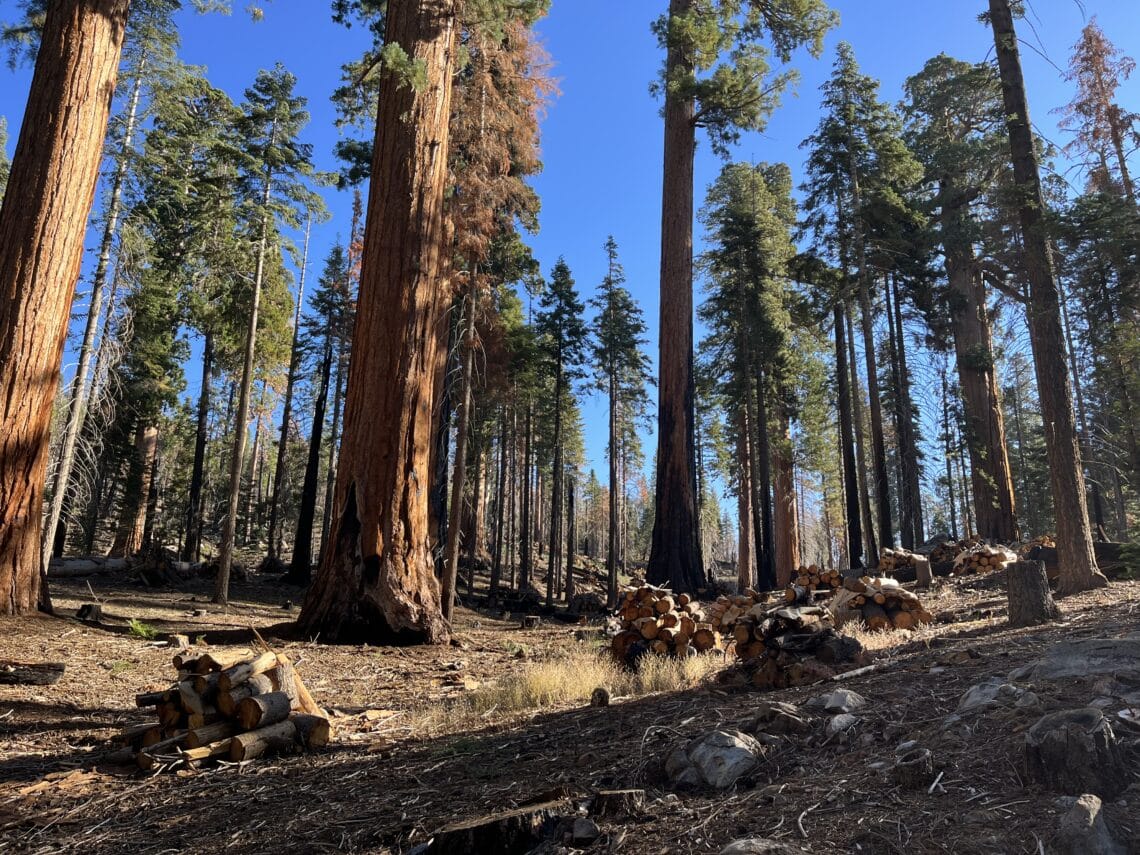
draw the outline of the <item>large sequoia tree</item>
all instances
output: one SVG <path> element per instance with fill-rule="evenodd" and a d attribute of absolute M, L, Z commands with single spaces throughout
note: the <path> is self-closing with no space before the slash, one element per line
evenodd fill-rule
<path fill-rule="evenodd" d="M 448 638 L 430 544 L 428 502 L 434 444 L 432 432 L 439 391 L 437 381 L 445 356 L 446 312 L 450 292 L 441 270 L 446 240 L 443 211 L 448 158 L 449 121 L 458 32 L 455 0 L 390 0 L 386 18 L 387 62 L 382 74 L 357 315 L 345 405 L 344 427 L 329 543 L 300 617 L 300 627 L 327 640 L 392 637 L 440 643 Z"/>
<path fill-rule="evenodd" d="M 80 267 L 87 220 L 91 210 L 125 30 L 129 0 L 49 0 L 27 105 L 0 214 L 0 613 L 20 613 L 51 604 L 41 580 L 41 511 L 49 448 L 50 420 L 74 290 Z"/>

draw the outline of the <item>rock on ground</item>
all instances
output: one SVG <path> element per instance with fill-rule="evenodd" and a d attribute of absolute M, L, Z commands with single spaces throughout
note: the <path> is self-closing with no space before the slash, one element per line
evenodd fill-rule
<path fill-rule="evenodd" d="M 731 842 L 720 851 L 720 855 L 802 855 L 803 850 L 783 842 L 764 838 L 748 838 Z"/>
<path fill-rule="evenodd" d="M 757 767 L 764 755 L 764 749 L 755 738 L 737 731 L 714 731 L 691 741 L 684 746 L 676 749 L 670 754 L 666 762 L 666 773 L 674 786 L 689 787 L 711 786 L 716 789 L 726 789 Z"/>
<path fill-rule="evenodd" d="M 1058 799 L 1060 805 L 1068 808 L 1060 819 L 1054 850 L 1060 855 L 1124 855 L 1125 849 L 1112 835 L 1104 819 L 1101 799 L 1094 794 L 1085 794 L 1075 798 Z"/>

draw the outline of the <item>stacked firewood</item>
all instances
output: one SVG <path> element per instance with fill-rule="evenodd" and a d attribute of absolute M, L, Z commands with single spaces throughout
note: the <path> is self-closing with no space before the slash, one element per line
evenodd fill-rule
<path fill-rule="evenodd" d="M 816 606 L 789 607 L 785 606 L 770 607 L 758 606 L 748 614 L 740 618 L 733 628 L 731 639 L 737 657 L 749 674 L 749 680 L 755 688 L 770 689 L 805 685 L 836 675 L 839 665 L 852 661 L 861 650 L 861 646 L 855 639 L 837 634 L 828 609 Z"/>
<path fill-rule="evenodd" d="M 895 580 L 887 578 L 865 577 L 844 579 L 843 587 L 828 606 L 840 626 L 851 620 L 859 620 L 873 631 L 896 629 L 910 629 L 933 622 L 933 616 L 925 608 L 917 595 L 903 587 Z"/>
<path fill-rule="evenodd" d="M 823 568 L 813 564 L 809 566 L 801 566 L 793 577 L 789 586 L 785 589 L 784 596 L 785 601 L 791 603 L 805 600 L 807 593 L 818 590 L 834 590 L 842 585 L 842 575 L 838 570 Z"/>
<path fill-rule="evenodd" d="M 929 559 L 932 565 L 950 563 L 954 561 L 958 554 L 962 551 L 957 542 L 953 541 L 945 541 L 934 547 L 929 554 Z"/>
<path fill-rule="evenodd" d="M 245 650 L 236 652 L 203 654 L 181 653 L 173 657 L 179 678 L 169 689 L 136 695 L 136 706 L 153 710 L 157 721 L 126 728 L 120 738 L 134 751 L 139 768 L 190 766 L 215 758 L 237 761 L 250 760 L 269 753 L 318 748 L 328 744 L 332 734 L 327 716 L 316 704 L 287 656 L 268 651 L 255 655 Z"/>
<path fill-rule="evenodd" d="M 1049 535 L 1041 535 L 1021 544 L 1018 550 L 1019 557 L 1025 558 L 1036 548 L 1041 548 L 1056 549 L 1056 542 L 1054 537 Z"/>
<path fill-rule="evenodd" d="M 1002 569 L 1009 563 L 1016 560 L 1017 556 L 1010 550 L 1003 547 L 982 543 L 965 550 L 956 557 L 954 562 L 953 575 L 983 574 Z"/>
<path fill-rule="evenodd" d="M 714 628 L 707 620 L 702 607 L 687 594 L 673 594 L 667 589 L 648 585 L 626 588 L 618 612 L 622 629 L 613 637 L 611 645 L 616 658 L 624 661 L 631 646 L 643 641 L 651 652 L 661 655 L 685 656 L 719 647 L 720 641 Z"/>
<path fill-rule="evenodd" d="M 730 634 L 737 621 L 743 616 L 749 613 L 758 606 L 766 608 L 770 600 L 770 594 L 758 592 L 752 589 L 748 589 L 742 594 L 720 596 L 708 609 L 707 619 L 715 631 L 722 634 Z"/>
<path fill-rule="evenodd" d="M 892 576 L 899 572 L 913 568 L 922 557 L 905 549 L 899 549 L 883 548 L 880 553 L 878 572 L 881 576 Z"/>

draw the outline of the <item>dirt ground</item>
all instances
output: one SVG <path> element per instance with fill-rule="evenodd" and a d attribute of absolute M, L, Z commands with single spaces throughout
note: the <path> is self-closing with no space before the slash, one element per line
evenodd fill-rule
<path fill-rule="evenodd" d="M 855 734 L 845 742 L 824 738 L 822 727 L 769 752 L 758 773 L 729 792 L 669 792 L 661 768 L 669 748 L 712 729 L 739 727 L 762 700 L 803 702 L 835 684 L 764 693 L 741 690 L 715 680 L 690 691 L 619 700 L 609 707 L 565 707 L 451 723 L 447 711 L 464 693 L 572 646 L 591 643 L 579 626 L 550 620 L 533 629 L 472 610 L 461 610 L 454 644 L 442 647 L 339 647 L 288 638 L 287 624 L 296 614 L 297 590 L 259 579 L 236 587 L 230 607 L 213 607 L 205 581 L 177 592 L 148 590 L 127 576 L 57 581 L 52 593 L 61 616 L 95 596 L 103 602 L 105 626 L 95 627 L 64 617 L 0 618 L 0 659 L 67 663 L 60 682 L 46 687 L 0 686 L 0 851 L 37 853 L 408 852 L 445 824 L 557 795 L 584 796 L 600 788 L 646 788 L 648 807 L 633 819 L 600 822 L 602 836 L 588 852 L 714 853 L 731 840 L 749 836 L 775 837 L 811 853 L 1044 853 L 1055 824 L 1055 796 L 1024 786 L 1020 770 L 1020 735 L 1036 718 L 988 714 L 947 729 L 944 722 L 968 687 L 1034 658 L 1057 639 L 1122 635 L 1139 630 L 1140 583 L 1126 582 L 1061 601 L 1063 621 L 1039 629 L 1009 630 L 1006 622 L 1002 574 L 942 581 L 924 600 L 942 622 L 916 632 L 896 632 L 867 639 L 880 668 L 842 683 L 870 700 Z M 318 703 L 331 710 L 338 738 L 319 754 L 156 774 L 113 763 L 113 735 L 146 716 L 132 704 L 136 693 L 170 685 L 172 649 L 128 634 L 131 617 L 212 646 L 252 645 L 251 626 L 293 659 Z M 899 742 L 913 739 L 932 749 L 941 777 L 931 789 L 905 790 L 892 783 L 885 770 Z M 1047 711 L 1088 705 L 1095 688 L 1077 682 L 1035 687 Z"/>

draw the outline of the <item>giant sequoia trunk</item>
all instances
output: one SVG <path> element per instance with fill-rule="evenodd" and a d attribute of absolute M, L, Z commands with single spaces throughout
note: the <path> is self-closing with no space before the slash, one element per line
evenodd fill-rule
<path fill-rule="evenodd" d="M 658 433 L 655 516 L 647 574 L 648 582 L 669 585 L 674 592 L 693 592 L 705 582 L 700 552 L 695 471 L 694 435 L 692 250 L 695 136 L 695 102 L 670 90 L 666 93 L 662 227 Z M 692 70 L 692 60 L 680 46 L 669 44 L 666 63 L 666 78 Z M 694 0 L 670 0 L 669 16 L 674 20 L 690 12 Z"/>
<path fill-rule="evenodd" d="M 0 215 L 0 613 L 13 614 L 51 606 L 42 578 L 41 513 L 49 447 L 50 420 L 75 284 L 81 265 L 84 234 L 93 199 L 130 0 L 49 0 L 34 73 Z"/>
<path fill-rule="evenodd" d="M 298 621 L 305 632 L 329 640 L 392 638 L 436 642 L 448 640 L 431 550 L 428 513 L 437 381 L 445 356 L 440 334 L 448 305 L 448 286 L 440 276 L 445 238 L 443 206 L 447 169 L 452 81 L 457 43 L 455 0 L 390 0 L 387 7 L 387 44 L 397 45 L 426 71 L 426 84 L 417 87 L 402 82 L 396 70 L 386 70 L 381 82 L 358 307 L 347 390 L 331 539 Z"/>
<path fill-rule="evenodd" d="M 977 518 L 977 532 L 979 537 L 1011 543 L 1019 538 L 1019 532 L 1000 396 L 992 347 L 992 337 L 985 286 L 976 267 L 972 246 L 958 245 L 948 239 L 945 251 L 945 265 L 949 281 L 952 302 L 950 307 L 958 373 L 966 424 L 966 442 L 971 462 L 971 484 Z M 948 221 L 953 215 L 952 210 L 944 214 L 944 232 L 949 235 L 961 232 L 961 225 Z"/>
<path fill-rule="evenodd" d="M 90 387 L 88 376 L 101 315 L 113 243 L 121 210 L 123 185 L 125 180 L 138 111 L 143 75 L 146 65 L 144 57 L 133 81 L 124 131 L 113 179 L 96 268 L 92 280 L 90 303 L 69 403 L 67 420 L 53 483 L 52 500 L 45 527 L 43 560 L 46 566 L 55 543 L 59 541 L 61 553 L 66 533 L 66 521 L 61 518 L 69 488 L 76 449 L 85 415 Z"/>
<path fill-rule="evenodd" d="M 1071 393 L 1064 353 L 1058 291 L 1045 221 L 1046 208 L 1041 186 L 1010 0 L 989 0 L 990 20 L 994 34 L 1015 178 L 1021 202 L 1019 216 L 1024 245 L 1024 264 L 1030 291 L 1027 311 L 1035 355 L 1036 372 L 1043 422 L 1051 428 L 1044 431 L 1055 510 L 1060 571 L 1059 591 L 1064 595 L 1108 584 L 1097 567 L 1085 501 L 1084 481 Z"/>

